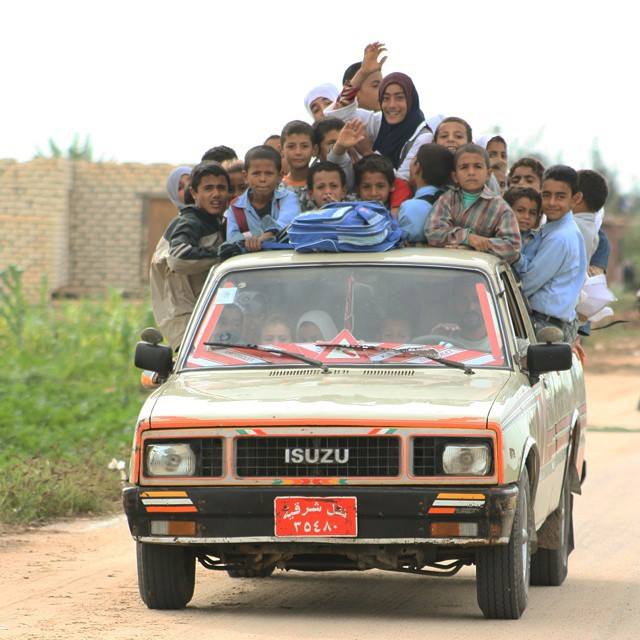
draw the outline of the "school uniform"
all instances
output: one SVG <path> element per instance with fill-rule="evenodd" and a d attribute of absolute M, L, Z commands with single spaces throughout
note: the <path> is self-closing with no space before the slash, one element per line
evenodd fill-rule
<path fill-rule="evenodd" d="M 447 245 L 469 245 L 469 234 L 475 234 L 488 238 L 490 242 L 489 252 L 511 263 L 515 262 L 518 258 L 521 246 L 521 238 L 516 216 L 502 197 L 496 195 L 485 185 L 478 198 L 469 206 L 465 208 L 462 189 L 458 187 L 449 190 L 438 199 L 425 225 L 425 235 L 430 246 L 443 247 Z"/>
<path fill-rule="evenodd" d="M 398 219 L 401 230 L 403 234 L 403 239 L 411 243 L 426 242 L 425 233 L 425 228 L 428 218 L 437 199 L 442 192 L 438 187 L 427 185 L 417 189 L 413 198 L 405 200 L 400 206 L 398 214 Z"/>
<path fill-rule="evenodd" d="M 263 210 L 257 211 L 249 197 L 250 188 L 241 194 L 227 210 L 224 215 L 227 224 L 226 237 L 227 242 L 236 242 L 244 239 L 247 235 L 257 237 L 261 236 L 265 231 L 272 231 L 276 232 L 287 227 L 296 215 L 301 211 L 297 195 L 282 185 L 278 185 L 269 204 Z M 248 228 L 241 230 L 241 223 L 233 209 L 240 209 L 244 214 Z M 276 223 L 274 228 L 265 229 L 262 221 L 268 215 L 271 221 Z"/>

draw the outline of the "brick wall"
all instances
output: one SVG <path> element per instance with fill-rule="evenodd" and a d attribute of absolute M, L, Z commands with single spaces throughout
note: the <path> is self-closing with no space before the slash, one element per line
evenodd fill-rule
<path fill-rule="evenodd" d="M 47 293 L 65 291 L 89 293 L 114 286 L 136 296 L 146 289 L 145 258 L 147 248 L 145 203 L 149 197 L 166 198 L 165 183 L 172 166 L 165 164 L 144 165 L 138 164 L 97 163 L 61 159 L 36 159 L 23 163 L 0 159 L 0 269 L 14 263 L 24 270 L 23 280 L 27 296 L 31 299 L 37 297 L 44 277 Z"/>

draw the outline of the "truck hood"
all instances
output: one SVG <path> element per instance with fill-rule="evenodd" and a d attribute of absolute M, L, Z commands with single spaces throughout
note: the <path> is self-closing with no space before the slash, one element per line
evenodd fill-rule
<path fill-rule="evenodd" d="M 477 427 L 484 426 L 495 398 L 509 379 L 510 372 L 505 370 L 476 370 L 475 375 L 465 375 L 462 371 L 439 368 L 424 369 L 341 369 L 325 374 L 313 369 L 272 369 L 268 371 L 206 371 L 188 372 L 173 376 L 155 393 L 149 418 L 151 429 L 185 426 L 224 426 L 292 422 L 326 424 L 337 424 L 354 421 L 386 422 L 419 421 L 444 421 L 467 422 Z"/>

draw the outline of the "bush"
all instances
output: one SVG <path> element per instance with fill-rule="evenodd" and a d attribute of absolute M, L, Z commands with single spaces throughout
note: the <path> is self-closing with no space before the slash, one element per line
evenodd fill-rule
<path fill-rule="evenodd" d="M 133 350 L 141 328 L 153 323 L 148 304 L 123 300 L 118 293 L 112 292 L 101 299 L 27 305 L 24 301 L 3 307 L 13 309 L 18 318 L 0 317 L 0 348 L 3 354 L 3 366 L 0 370 L 0 449 L 3 454 L 0 463 L 0 520 L 29 522 L 47 517 L 99 511 L 118 497 L 118 475 L 105 469 L 111 457 L 127 458 L 136 417 L 146 393 L 140 386 L 139 373 L 133 366 Z"/>

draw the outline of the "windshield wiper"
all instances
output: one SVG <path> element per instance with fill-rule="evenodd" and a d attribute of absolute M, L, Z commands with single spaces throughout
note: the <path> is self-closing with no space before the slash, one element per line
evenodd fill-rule
<path fill-rule="evenodd" d="M 465 374 L 470 375 L 475 373 L 473 369 L 466 364 L 444 358 L 439 357 L 437 351 L 432 348 L 410 347 L 403 348 L 383 347 L 376 345 L 366 344 L 348 345 L 337 343 L 325 343 L 317 342 L 318 346 L 366 351 L 368 350 L 382 352 L 387 351 L 399 354 L 410 354 L 421 355 L 433 361 L 446 366 L 463 370 Z"/>
<path fill-rule="evenodd" d="M 297 353 L 273 347 L 262 346 L 248 343 L 246 344 L 238 344 L 212 341 L 210 342 L 204 342 L 204 346 L 231 348 L 241 348 L 255 350 L 287 356 L 314 366 L 321 368 L 324 373 L 328 373 L 329 369 L 327 365 L 319 360 L 314 359 Z"/>

